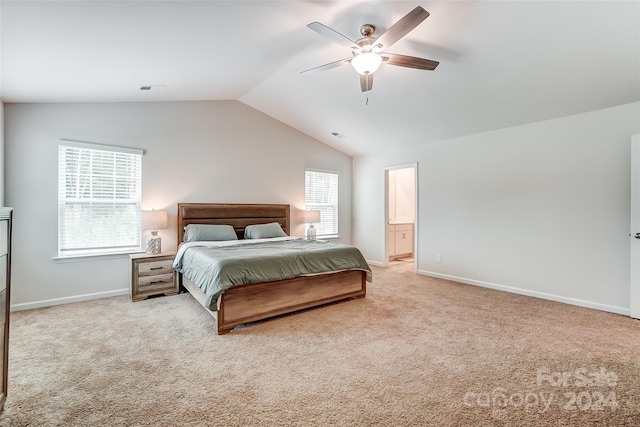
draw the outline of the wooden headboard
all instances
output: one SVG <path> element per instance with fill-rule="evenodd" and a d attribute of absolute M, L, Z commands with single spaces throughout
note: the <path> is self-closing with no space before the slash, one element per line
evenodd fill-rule
<path fill-rule="evenodd" d="M 178 225 L 177 229 L 178 235 L 178 245 L 183 241 L 185 227 L 189 224 L 216 224 L 233 226 L 239 239 L 244 238 L 244 228 L 248 225 L 278 222 L 281 226 L 285 233 L 289 234 L 290 220 L 290 205 L 286 204 L 231 204 L 209 203 L 178 203 Z"/>

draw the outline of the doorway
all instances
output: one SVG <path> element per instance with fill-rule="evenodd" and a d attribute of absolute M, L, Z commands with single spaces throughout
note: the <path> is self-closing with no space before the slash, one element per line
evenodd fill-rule
<path fill-rule="evenodd" d="M 417 247 L 416 243 L 417 229 L 417 164 L 410 164 L 385 168 L 385 265 L 397 266 L 410 271 L 416 271 Z"/>

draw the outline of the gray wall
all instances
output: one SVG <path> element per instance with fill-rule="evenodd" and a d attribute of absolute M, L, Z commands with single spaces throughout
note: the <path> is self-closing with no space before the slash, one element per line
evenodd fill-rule
<path fill-rule="evenodd" d="M 298 211 L 304 207 L 304 169 L 308 167 L 339 172 L 340 242 L 351 243 L 351 158 L 237 101 L 211 101 L 207 102 L 82 104 L 5 104 L 6 182 L 6 203 L 15 208 L 12 304 L 14 310 L 127 293 L 129 288 L 128 257 L 122 256 L 77 261 L 55 260 L 57 253 L 57 147 L 60 138 L 143 149 L 143 209 L 167 209 L 170 227 L 159 232 L 164 250 L 176 249 L 176 206 L 178 202 L 264 203 L 290 203 L 292 208 L 292 234 L 302 236 L 303 228 Z"/>
<path fill-rule="evenodd" d="M 366 258 L 375 264 L 382 264 L 384 255 L 384 167 L 418 162 L 417 266 L 419 273 L 627 314 L 630 306 L 629 224 L 630 220 L 630 137 L 640 131 L 640 102 L 599 111 L 422 145 L 413 149 L 391 150 L 379 156 L 354 158 L 354 244 L 361 248 Z"/>

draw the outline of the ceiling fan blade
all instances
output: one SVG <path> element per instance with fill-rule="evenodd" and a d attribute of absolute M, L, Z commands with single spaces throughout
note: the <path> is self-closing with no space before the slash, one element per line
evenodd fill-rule
<path fill-rule="evenodd" d="M 384 63 L 398 66 L 418 69 L 423 70 L 434 70 L 438 66 L 439 62 L 427 59 L 410 56 L 395 54 L 387 53 L 382 54 Z"/>
<path fill-rule="evenodd" d="M 430 15 L 426 10 L 419 6 L 418 6 L 394 24 L 376 40 L 377 49 L 374 45 L 376 51 L 380 52 L 388 48 L 407 34 L 423 21 Z"/>
<path fill-rule="evenodd" d="M 342 34 L 316 21 L 311 23 L 307 25 L 307 27 L 339 44 L 346 46 L 354 51 L 359 52 L 363 49 L 353 41 L 348 38 Z"/>
<path fill-rule="evenodd" d="M 300 72 L 300 74 L 310 72 L 315 72 L 324 71 L 338 67 L 344 64 L 349 64 L 352 59 L 352 57 L 348 57 L 350 58 L 347 58 L 336 61 L 319 66 L 309 69 Z"/>
<path fill-rule="evenodd" d="M 373 74 L 369 74 L 365 75 L 360 75 L 360 79 L 361 91 L 364 92 L 371 90 L 373 85 Z"/>

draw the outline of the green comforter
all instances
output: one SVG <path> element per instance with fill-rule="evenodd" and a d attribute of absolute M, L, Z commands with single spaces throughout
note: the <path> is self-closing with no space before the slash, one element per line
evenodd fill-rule
<path fill-rule="evenodd" d="M 173 267 L 199 287 L 206 295 L 206 306 L 214 312 L 217 308 L 217 299 L 227 289 L 244 284 L 259 283 L 334 271 L 355 270 L 367 271 L 367 282 L 372 280 L 371 269 L 358 249 L 353 246 L 318 240 L 312 241 L 295 238 L 277 238 L 255 241 L 217 242 L 195 242 L 183 243 L 178 252 Z"/>

